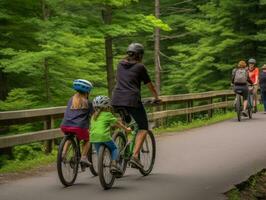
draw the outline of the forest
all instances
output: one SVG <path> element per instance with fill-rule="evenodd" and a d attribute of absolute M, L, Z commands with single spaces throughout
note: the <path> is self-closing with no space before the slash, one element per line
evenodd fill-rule
<path fill-rule="evenodd" d="M 82 78 L 91 81 L 94 86 L 92 97 L 101 94 L 110 95 L 115 83 L 116 64 L 125 56 L 127 46 L 132 42 L 138 42 L 143 44 L 145 48 L 144 62 L 161 95 L 167 95 L 225 89 L 229 89 L 231 72 L 239 60 L 246 60 L 251 57 L 257 59 L 259 68 L 266 60 L 266 0 L 144 0 L 23 0 L 0 0 L 0 110 L 3 111 L 65 105 L 69 97 L 73 94 L 72 83 L 73 79 Z M 143 96 L 148 96 L 147 90 L 143 88 Z"/>

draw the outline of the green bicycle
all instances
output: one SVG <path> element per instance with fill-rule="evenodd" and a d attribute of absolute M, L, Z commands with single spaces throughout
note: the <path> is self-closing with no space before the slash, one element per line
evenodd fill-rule
<path fill-rule="evenodd" d="M 129 162 L 134 150 L 136 137 L 138 130 L 137 125 L 135 121 L 124 108 L 116 108 L 116 111 L 120 116 L 122 120 L 126 125 L 126 126 L 131 127 L 132 131 L 131 138 L 128 138 L 124 132 L 120 131 L 115 132 L 112 136 L 119 149 L 119 159 L 118 161 L 122 170 L 122 174 L 117 174 L 115 175 L 110 172 L 111 162 L 111 156 L 110 152 L 107 147 L 103 146 L 99 152 L 98 167 L 98 173 L 101 185 L 105 189 L 110 189 L 115 181 L 115 178 L 119 178 L 123 177 L 128 166 L 134 168 L 137 166 L 132 166 Z M 150 174 L 153 168 L 155 162 L 156 152 L 156 145 L 155 138 L 151 130 L 149 130 L 143 144 L 139 154 L 139 158 L 144 168 L 139 168 L 140 173 L 144 176 L 146 176 Z M 143 103 L 146 104 L 151 104 L 150 101 Z M 153 103 L 157 102 L 152 102 Z"/>

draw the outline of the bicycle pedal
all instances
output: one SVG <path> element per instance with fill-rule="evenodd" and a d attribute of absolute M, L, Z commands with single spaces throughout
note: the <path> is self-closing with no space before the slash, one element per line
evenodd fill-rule
<path fill-rule="evenodd" d="M 134 164 L 130 164 L 131 168 L 138 169 L 140 169 Z"/>
<path fill-rule="evenodd" d="M 110 172 L 113 176 L 118 177 L 120 177 L 122 174 L 122 172 L 121 172 L 110 170 Z"/>

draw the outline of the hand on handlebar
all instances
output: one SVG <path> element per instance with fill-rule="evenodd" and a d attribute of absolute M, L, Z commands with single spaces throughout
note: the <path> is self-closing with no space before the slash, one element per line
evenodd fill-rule
<path fill-rule="evenodd" d="M 152 102 L 152 103 L 157 104 L 158 104 L 162 103 L 162 99 L 158 98 L 155 98 Z"/>
<path fill-rule="evenodd" d="M 125 130 L 125 131 L 127 134 L 133 131 L 132 130 L 130 127 L 129 128 L 128 126 Z"/>

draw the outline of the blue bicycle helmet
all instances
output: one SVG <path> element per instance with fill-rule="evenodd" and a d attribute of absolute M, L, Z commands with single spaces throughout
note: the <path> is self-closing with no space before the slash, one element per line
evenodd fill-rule
<path fill-rule="evenodd" d="M 82 79 L 77 79 L 73 81 L 73 89 L 79 92 L 87 93 L 90 92 L 93 87 L 92 83 L 89 82 L 89 81 Z"/>

